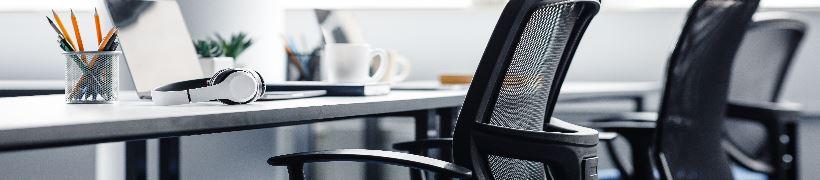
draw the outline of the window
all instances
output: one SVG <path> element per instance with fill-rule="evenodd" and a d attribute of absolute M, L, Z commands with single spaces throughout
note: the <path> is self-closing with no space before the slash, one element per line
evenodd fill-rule
<path fill-rule="evenodd" d="M 458 8 L 466 8 L 471 6 L 473 0 L 283 0 L 282 4 L 289 9 L 310 9 L 315 8 L 338 9 L 435 9 Z"/>
<path fill-rule="evenodd" d="M 610 0 L 608 1 L 603 1 L 604 7 L 626 8 L 631 9 L 642 9 L 685 8 L 689 8 L 696 0 Z M 761 8 L 816 8 L 820 7 L 820 0 L 761 0 L 760 5 Z"/>
<path fill-rule="evenodd" d="M 43 11 L 53 9 L 57 10 L 64 9 L 71 9 L 84 11 L 93 9 L 96 5 L 95 1 L 89 0 L 0 0 L 0 12 L 19 11 Z"/>

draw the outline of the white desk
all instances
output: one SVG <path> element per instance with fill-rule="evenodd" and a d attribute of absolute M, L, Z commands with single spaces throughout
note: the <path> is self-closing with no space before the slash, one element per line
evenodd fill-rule
<path fill-rule="evenodd" d="M 355 117 L 372 116 L 410 116 L 416 118 L 416 138 L 427 138 L 427 122 L 439 115 L 442 126 L 453 122 L 466 94 L 465 90 L 395 90 L 388 95 L 364 97 L 321 97 L 300 99 L 258 102 L 246 105 L 229 106 L 216 103 L 200 103 L 176 106 L 155 106 L 149 101 L 137 99 L 135 92 L 121 92 L 121 101 L 113 104 L 64 104 L 63 94 L 53 95 L 0 98 L 0 109 L 3 113 L 0 123 L 0 151 L 7 151 L 125 141 L 127 157 L 143 157 L 126 161 L 126 179 L 138 179 L 145 176 L 145 139 L 160 138 L 160 152 L 175 152 L 169 154 L 161 154 L 160 173 L 161 179 L 178 179 L 178 169 L 169 164 L 178 163 L 179 136 L 267 128 L 319 122 Z M 572 101 L 586 99 L 616 97 L 641 98 L 648 94 L 657 92 L 658 86 L 651 83 L 599 82 L 569 82 L 564 84 L 559 101 Z M 37 85 L 24 83 L 15 83 L 21 87 Z M 453 127 L 441 128 L 448 132 Z M 14 87 L 6 86 L 7 90 Z"/>
<path fill-rule="evenodd" d="M 156 106 L 148 100 L 138 100 L 134 93 L 122 92 L 120 102 L 112 104 L 64 104 L 62 94 L 54 95 L 0 98 L 0 108 L 4 112 L 0 125 L 0 150 L 27 149 L 31 147 L 92 143 L 172 136 L 178 136 L 301 124 L 336 118 L 399 112 L 403 112 L 461 106 L 466 91 L 394 91 L 388 95 L 364 97 L 325 97 L 272 101 L 261 101 L 245 105 L 228 106 L 217 102 L 198 103 L 175 106 Z"/>
<path fill-rule="evenodd" d="M 0 109 L 3 113 L 0 123 L 0 151 L 8 151 L 112 142 L 126 141 L 126 179 L 144 179 L 146 175 L 146 145 L 144 139 L 159 138 L 160 165 L 159 170 L 160 179 L 178 179 L 179 144 L 179 136 L 267 128 L 336 120 L 355 117 L 411 116 L 416 120 L 416 138 L 427 138 L 428 122 L 441 115 L 440 122 L 451 124 L 466 94 L 466 91 L 393 91 L 389 95 L 362 97 L 321 97 L 274 101 L 265 101 L 242 105 L 229 106 L 214 102 L 202 103 L 174 106 L 155 106 L 150 101 L 138 100 L 135 92 L 121 92 L 121 101 L 113 104 L 64 104 L 62 94 L 52 95 L 0 98 Z"/>
<path fill-rule="evenodd" d="M 467 91 L 461 90 L 438 90 L 434 91 L 416 90 L 394 90 L 390 95 L 363 97 L 323 97 L 300 99 L 256 102 L 248 105 L 228 106 L 213 102 L 174 106 L 154 106 L 150 101 L 138 100 L 134 92 L 121 92 L 121 101 L 113 104 L 64 104 L 63 95 L 54 95 L 0 98 L 0 108 L 3 112 L 3 117 L 0 121 L 0 151 L 65 145 L 96 143 L 146 138 L 154 138 L 172 135 L 180 136 L 225 131 L 250 129 L 310 123 L 316 120 L 398 112 L 402 112 L 460 106 Z M 586 99 L 619 97 L 632 98 L 640 98 L 650 93 L 659 91 L 657 86 L 650 83 L 638 82 L 567 82 L 563 88 L 558 101 L 571 101 Z"/>

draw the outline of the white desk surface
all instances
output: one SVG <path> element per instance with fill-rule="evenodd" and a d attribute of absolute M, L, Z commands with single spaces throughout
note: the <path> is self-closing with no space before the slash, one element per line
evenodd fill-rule
<path fill-rule="evenodd" d="M 658 91 L 660 84 L 653 82 L 639 82 L 595 81 L 569 81 L 564 83 L 562 91 L 562 95 L 571 96 L 567 98 L 577 97 L 585 97 L 594 94 L 600 95 L 623 94 L 633 94 L 636 92 L 647 92 Z M 62 90 L 64 87 L 64 80 L 0 80 L 0 90 Z M 439 87 L 437 81 L 411 81 L 409 82 L 400 83 L 399 86 L 410 87 L 419 87 L 422 89 L 431 89 Z"/>
<path fill-rule="evenodd" d="M 355 97 L 320 97 L 300 99 L 269 101 L 261 101 L 246 105 L 228 106 L 215 102 L 198 103 L 175 106 L 156 106 L 147 100 L 139 100 L 133 91 L 124 91 L 120 93 L 121 101 L 113 104 L 65 104 L 63 95 L 53 95 L 0 98 L 0 110 L 3 114 L 0 118 L 0 131 L 4 130 L 50 126 L 135 120 L 190 116 L 284 109 L 291 109 L 315 106 L 327 106 L 414 100 L 423 100 L 443 98 L 463 99 L 441 104 L 449 106 L 459 106 L 466 94 L 466 90 L 393 90 L 389 95 L 381 96 Z M 602 97 L 624 95 L 639 96 L 659 91 L 655 83 L 638 82 L 569 82 L 564 84 L 559 101 L 577 98 Z"/>
<path fill-rule="evenodd" d="M 173 106 L 157 106 L 146 100 L 138 100 L 135 92 L 120 92 L 121 101 L 111 104 L 64 104 L 63 94 L 53 95 L 0 98 L 0 150 L 26 149 L 42 147 L 119 141 L 170 136 L 178 136 L 283 126 L 308 123 L 337 118 L 366 115 L 431 109 L 460 106 L 466 93 L 465 91 L 393 91 L 389 95 L 362 97 L 320 97 L 300 99 L 255 102 L 250 104 L 229 106 L 216 102 L 210 102 Z"/>
<path fill-rule="evenodd" d="M 389 95 L 361 97 L 325 97 L 272 101 L 264 101 L 243 105 L 228 106 L 215 102 L 199 103 L 175 106 L 155 106 L 150 101 L 137 99 L 136 93 L 127 91 L 120 93 L 121 101 L 111 104 L 64 104 L 63 95 L 53 95 L 0 98 L 0 150 L 9 149 L 31 148 L 35 146 L 59 146 L 77 143 L 104 142 L 171 136 L 190 135 L 248 129 L 294 125 L 315 122 L 320 120 L 365 115 L 460 106 L 466 94 L 465 90 L 394 90 Z M 589 82 L 585 83 L 566 83 L 558 100 L 575 98 L 628 95 L 639 96 L 658 91 L 658 86 L 647 83 L 612 83 Z"/>

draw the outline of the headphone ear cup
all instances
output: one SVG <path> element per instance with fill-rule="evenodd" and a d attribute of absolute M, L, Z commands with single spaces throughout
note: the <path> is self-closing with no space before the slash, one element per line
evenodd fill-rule
<path fill-rule="evenodd" d="M 237 71 L 239 71 L 238 70 L 231 68 L 227 68 L 219 71 L 213 74 L 211 78 L 208 80 L 208 84 L 211 86 L 218 84 L 224 81 L 228 76 L 229 75 Z M 240 104 L 237 102 L 235 102 L 228 99 L 216 99 L 219 101 L 224 104 L 231 105 Z"/>
<path fill-rule="evenodd" d="M 213 85 L 221 83 L 231 74 L 236 73 L 246 73 L 256 81 L 257 86 L 252 88 L 256 89 L 253 97 L 250 100 L 242 102 L 238 102 L 228 99 L 216 99 L 219 101 L 227 105 L 244 104 L 252 102 L 256 100 L 264 95 L 265 89 L 264 81 L 261 76 L 257 71 L 242 69 L 224 69 L 214 74 L 214 75 L 209 81 L 210 85 Z"/>
<path fill-rule="evenodd" d="M 257 99 L 262 97 L 266 91 L 266 86 L 264 80 L 261 75 L 258 71 L 250 70 L 248 71 L 252 71 L 252 75 L 253 73 L 257 79 L 258 84 L 257 91 L 257 97 L 254 98 L 254 102 Z"/>

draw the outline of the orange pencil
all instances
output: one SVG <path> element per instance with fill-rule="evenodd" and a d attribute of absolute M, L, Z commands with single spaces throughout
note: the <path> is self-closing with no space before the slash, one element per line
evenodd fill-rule
<path fill-rule="evenodd" d="M 79 49 L 79 51 L 84 51 L 84 48 L 80 31 L 78 25 L 77 19 L 73 10 L 74 9 L 70 10 L 71 15 L 71 19 L 74 30 L 75 36 L 77 39 L 77 45 Z"/>
<path fill-rule="evenodd" d="M 72 48 L 73 49 L 77 49 L 71 37 L 68 33 L 58 14 L 53 10 L 52 11 L 53 15 L 56 22 L 60 30 L 64 36 L 64 37 Z"/>
<path fill-rule="evenodd" d="M 105 47 L 108 44 L 104 44 L 106 43 L 111 39 L 109 38 L 113 37 L 113 34 L 117 33 L 118 29 L 119 28 L 113 27 L 115 28 L 110 29 L 103 41 L 105 43 L 101 43 L 98 48 L 98 51 L 103 51 Z M 89 63 L 89 67 L 91 67 L 93 68 L 98 58 L 95 56 Z"/>
<path fill-rule="evenodd" d="M 98 42 L 98 44 L 101 44 L 103 41 L 102 36 L 100 23 L 100 19 L 96 7 L 95 9 L 94 18 L 95 22 L 96 34 Z"/>
<path fill-rule="evenodd" d="M 98 51 L 103 51 L 105 47 L 110 40 L 111 36 L 112 38 L 114 34 L 118 32 L 118 28 L 116 27 L 114 27 L 110 29 L 107 34 L 103 39 L 102 43 L 98 46 Z"/>

